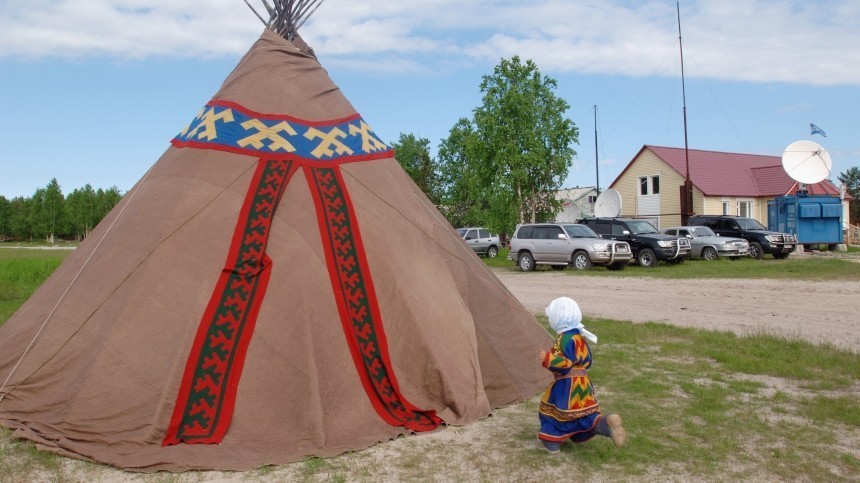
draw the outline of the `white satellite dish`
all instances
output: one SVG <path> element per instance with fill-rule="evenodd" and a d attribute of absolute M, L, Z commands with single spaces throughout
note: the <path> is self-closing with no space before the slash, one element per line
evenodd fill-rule
<path fill-rule="evenodd" d="M 782 165 L 787 174 L 796 181 L 806 184 L 812 184 L 820 182 L 828 177 L 832 168 L 832 162 L 830 157 L 826 150 L 815 142 L 809 141 L 797 141 L 789 145 L 785 150 L 782 157 Z"/>
<path fill-rule="evenodd" d="M 613 189 L 607 189 L 599 195 L 595 202 L 594 213 L 595 217 L 616 217 L 621 213 L 622 201 L 619 192 Z"/>

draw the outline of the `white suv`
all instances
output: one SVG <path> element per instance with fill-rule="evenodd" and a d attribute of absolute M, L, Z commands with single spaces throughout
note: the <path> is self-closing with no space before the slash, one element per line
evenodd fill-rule
<path fill-rule="evenodd" d="M 497 256 L 500 244 L 498 236 L 491 233 L 486 228 L 470 227 L 465 228 L 457 228 L 457 232 L 465 241 L 467 245 L 471 248 L 479 255 L 483 255 L 489 258 L 493 258 Z"/>
<path fill-rule="evenodd" d="M 632 258 L 630 247 L 627 242 L 602 239 L 588 227 L 580 224 L 539 223 L 518 225 L 511 241 L 508 259 L 517 263 L 521 271 L 532 271 L 536 265 L 549 265 L 558 270 L 562 270 L 569 265 L 578 270 L 586 270 L 595 265 L 605 266 L 610 270 L 623 270 Z"/>

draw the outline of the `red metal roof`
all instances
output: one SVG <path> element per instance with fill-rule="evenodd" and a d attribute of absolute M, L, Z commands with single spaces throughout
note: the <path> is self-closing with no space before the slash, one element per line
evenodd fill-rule
<path fill-rule="evenodd" d="M 798 187 L 796 182 L 783 170 L 781 158 L 776 156 L 731 153 L 688 149 L 690 177 L 693 184 L 707 196 L 745 196 L 752 197 L 777 196 L 796 193 Z M 633 160 L 638 158 L 644 150 L 648 149 L 674 169 L 682 176 L 686 176 L 687 155 L 683 148 L 676 148 L 645 145 Z M 808 194 L 839 196 L 841 190 L 828 180 L 807 186 Z M 614 185 L 633 163 L 632 161 L 612 184 Z"/>

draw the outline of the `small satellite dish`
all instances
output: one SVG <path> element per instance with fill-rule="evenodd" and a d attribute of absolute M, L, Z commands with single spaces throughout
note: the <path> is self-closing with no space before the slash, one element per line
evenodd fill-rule
<path fill-rule="evenodd" d="M 575 205 L 571 205 L 564 210 L 559 221 L 567 223 L 573 223 L 580 219 L 582 214 L 581 208 Z"/>
<path fill-rule="evenodd" d="M 829 176 L 832 168 L 832 162 L 830 157 L 826 150 L 815 142 L 809 141 L 797 141 L 789 145 L 785 150 L 782 157 L 782 165 L 787 174 L 796 181 L 806 184 L 812 184 L 820 182 Z"/>
<path fill-rule="evenodd" d="M 607 189 L 599 195 L 595 202 L 594 213 L 595 217 L 617 217 L 621 212 L 622 200 L 619 192 L 613 189 Z"/>

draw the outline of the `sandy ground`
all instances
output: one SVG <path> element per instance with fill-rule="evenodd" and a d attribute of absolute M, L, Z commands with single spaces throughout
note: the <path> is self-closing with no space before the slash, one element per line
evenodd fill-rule
<path fill-rule="evenodd" d="M 728 330 L 739 334 L 766 333 L 804 337 L 817 342 L 827 342 L 860 353 L 860 282 L 711 279 L 682 280 L 573 276 L 562 272 L 546 271 L 523 273 L 496 269 L 496 275 L 531 313 L 540 313 L 553 298 L 566 295 L 576 300 L 587 316 L 639 322 L 652 321 L 708 329 Z"/>

